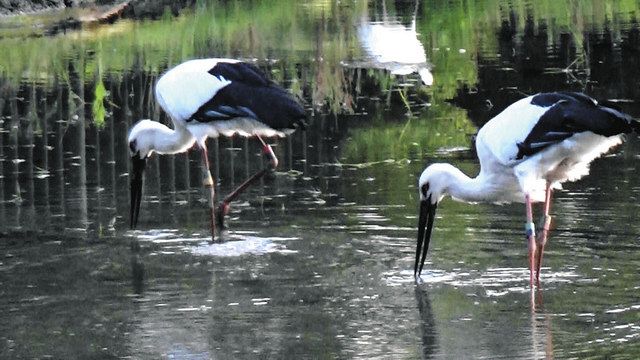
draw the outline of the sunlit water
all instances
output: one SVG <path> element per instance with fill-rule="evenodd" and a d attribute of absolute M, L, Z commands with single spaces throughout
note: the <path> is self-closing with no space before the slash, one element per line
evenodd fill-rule
<path fill-rule="evenodd" d="M 276 143 L 281 167 L 234 203 L 220 242 L 210 243 L 198 154 L 153 159 L 149 166 L 138 230 L 128 230 L 128 156 L 125 136 L 131 123 L 142 117 L 161 118 L 158 108 L 149 99 L 156 72 L 139 67 L 105 74 L 103 81 L 108 92 L 103 125 L 90 122 L 97 113 L 87 110 L 95 96 L 95 79 L 73 80 L 88 72 L 71 72 L 71 80 L 52 87 L 27 80 L 3 99 L 0 147 L 0 357 L 5 358 L 446 358 L 634 358 L 640 351 L 640 244 L 638 167 L 640 143 L 633 138 L 611 156 L 594 162 L 591 176 L 555 193 L 553 231 L 544 257 L 541 291 L 530 292 L 522 205 L 468 205 L 447 201 L 440 204 L 430 252 L 418 285 L 413 278 L 417 213 L 416 178 L 428 162 L 450 161 L 470 174 L 478 170 L 471 138 L 475 129 L 520 91 L 532 92 L 553 89 L 587 90 L 613 100 L 638 117 L 638 88 L 607 81 L 599 62 L 615 55 L 618 66 L 608 70 L 613 78 L 626 71 L 630 83 L 639 83 L 628 48 L 640 49 L 634 24 L 616 22 L 614 39 L 623 39 L 607 49 L 605 32 L 596 23 L 588 33 L 590 62 L 575 54 L 576 43 L 536 28 L 532 35 L 519 27 L 523 13 L 505 14 L 503 21 L 480 16 L 496 47 L 464 38 L 449 46 L 429 29 L 447 30 L 447 21 L 433 15 L 445 13 L 457 25 L 469 18 L 458 8 L 370 5 L 369 9 L 358 4 L 332 11 L 329 5 L 305 3 L 304 25 L 318 37 L 308 42 L 318 44 L 333 31 L 353 38 L 344 40 L 345 54 L 287 51 L 263 39 L 282 58 L 269 69 L 286 87 L 301 81 L 307 105 L 324 99 L 308 130 Z M 357 40 L 357 27 L 368 21 L 360 15 L 368 13 L 373 24 L 411 31 L 414 18 L 429 62 L 435 63 L 433 89 L 421 89 L 419 73 L 391 76 L 392 69 L 376 63 Z M 220 195 L 224 195 L 262 165 L 258 145 L 241 138 L 209 143 Z M 349 15 L 344 31 L 330 27 L 338 12 Z M 182 22 L 163 19 L 139 25 L 167 24 L 181 27 Z M 258 23 L 269 28 L 269 18 L 257 9 Z M 339 68 L 344 84 L 326 76 Z M 261 57 L 245 48 L 238 50 L 243 58 Z M 212 55 L 209 48 L 197 48 L 193 56 Z M 290 73 L 289 63 L 299 66 L 299 74 Z M 345 115 L 350 100 L 354 114 Z M 453 98 L 460 108 L 442 100 Z M 570 64 L 572 72 L 559 71 Z"/>

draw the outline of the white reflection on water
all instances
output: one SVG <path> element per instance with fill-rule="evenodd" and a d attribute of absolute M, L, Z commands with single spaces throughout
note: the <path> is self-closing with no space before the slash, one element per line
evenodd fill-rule
<path fill-rule="evenodd" d="M 382 22 L 371 22 L 363 20 L 358 29 L 358 37 L 362 44 L 365 51 L 369 57 L 368 67 L 387 69 L 393 74 L 400 75 L 406 75 L 417 72 L 425 85 L 429 86 L 433 84 L 433 74 L 429 71 L 430 66 L 427 61 L 425 50 L 419 39 L 414 18 L 408 27 L 395 20 L 388 19 Z"/>
<path fill-rule="evenodd" d="M 481 287 L 485 289 L 485 295 L 488 297 L 495 297 L 502 296 L 512 293 L 524 293 L 529 291 L 529 272 L 528 268 L 490 268 L 482 272 L 478 270 L 456 270 L 448 271 L 436 269 L 430 269 L 424 270 L 419 278 L 419 284 L 444 284 L 456 287 Z M 572 269 L 561 271 L 552 272 L 549 268 L 543 268 L 543 276 L 544 284 L 563 283 L 572 283 L 580 281 L 580 276 Z M 388 286 L 397 286 L 414 282 L 413 270 L 390 271 L 381 275 Z"/>
<path fill-rule="evenodd" d="M 296 240 L 298 238 L 265 238 L 254 236 L 249 236 L 237 234 L 225 236 L 225 241 L 220 243 L 205 243 L 195 247 L 190 248 L 191 252 L 196 255 L 220 257 L 233 257 L 247 255 L 262 255 L 270 253 L 278 253 L 287 254 L 296 253 L 297 251 L 287 249 L 281 241 Z"/>
<path fill-rule="evenodd" d="M 132 235 L 136 237 L 139 241 L 146 241 L 154 244 L 161 245 L 166 249 L 172 245 L 184 245 L 180 247 L 183 251 L 191 253 L 195 255 L 217 257 L 236 257 L 246 255 L 262 255 L 270 253 L 275 253 L 288 254 L 297 253 L 297 251 L 287 249 L 283 242 L 295 240 L 299 240 L 299 238 L 293 237 L 259 237 L 250 232 L 243 232 L 225 233 L 222 241 L 213 243 L 209 241 L 209 235 L 201 234 L 197 233 L 188 235 L 181 234 L 177 229 L 154 229 L 142 232 L 133 230 Z M 171 251 L 167 252 L 162 253 L 175 254 Z"/>

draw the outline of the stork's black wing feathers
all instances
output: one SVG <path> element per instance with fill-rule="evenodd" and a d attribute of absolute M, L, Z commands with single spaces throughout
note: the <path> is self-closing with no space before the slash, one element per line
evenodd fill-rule
<path fill-rule="evenodd" d="M 242 106 L 236 107 L 225 105 L 220 105 L 218 106 L 212 106 L 211 108 L 205 109 L 200 113 L 196 115 L 198 117 L 195 119 L 201 122 L 213 121 L 228 120 L 234 118 L 241 117 L 245 117 L 257 119 L 257 116 L 254 112 L 247 108 Z"/>
<path fill-rule="evenodd" d="M 306 115 L 303 107 L 284 89 L 267 79 L 265 75 L 254 65 L 238 62 L 240 63 L 219 63 L 208 72 L 212 75 L 222 77 L 231 82 L 216 93 L 208 102 L 204 104 L 192 115 L 190 120 L 204 122 L 228 120 L 240 117 L 246 117 L 255 119 L 274 129 L 281 130 L 305 126 Z"/>
<path fill-rule="evenodd" d="M 268 86 L 272 83 L 259 68 L 251 64 L 242 62 L 233 63 L 225 62 L 220 62 L 207 72 L 212 75 L 225 78 L 227 80 L 249 84 L 253 84 L 255 86 Z"/>
<path fill-rule="evenodd" d="M 598 105 L 596 101 L 584 94 L 567 92 L 537 94 L 532 99 L 530 104 L 548 108 L 549 109 L 542 115 L 525 140 L 517 144 L 518 152 L 516 159 L 521 159 L 526 156 L 530 156 L 544 149 L 549 146 L 560 142 L 578 133 L 589 131 L 602 136 L 611 136 L 640 130 L 640 123 L 628 115 L 612 108 Z"/>
<path fill-rule="evenodd" d="M 540 106 L 544 107 L 548 107 L 553 105 L 562 100 L 578 102 L 583 104 L 586 106 L 597 105 L 597 101 L 594 99 L 582 93 L 559 91 L 561 92 L 544 93 L 540 93 L 534 96 L 531 101 L 531 104 Z"/>

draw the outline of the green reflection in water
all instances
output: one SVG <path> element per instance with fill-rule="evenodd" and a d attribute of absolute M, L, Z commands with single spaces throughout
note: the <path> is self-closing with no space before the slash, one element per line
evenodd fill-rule
<path fill-rule="evenodd" d="M 236 2 L 206 1 L 191 9 L 186 9 L 177 17 L 167 14 L 159 20 L 141 21 L 122 20 L 112 25 L 99 26 L 50 37 L 34 37 L 26 40 L 14 37 L 0 39 L 0 70 L 10 86 L 15 87 L 23 79 L 29 79 L 47 86 L 57 85 L 56 78 L 68 84 L 70 63 L 76 68 L 83 63 L 84 79 L 95 79 L 95 91 L 94 114 L 99 125 L 103 119 L 99 96 L 105 95 L 99 80 L 107 74 L 121 74 L 133 68 L 156 74 L 188 58 L 201 57 L 234 57 L 247 59 L 280 60 L 277 64 L 271 64 L 271 77 L 280 84 L 288 78 L 290 90 L 296 95 L 302 96 L 305 88 L 309 88 L 310 97 L 315 106 L 325 106 L 334 113 L 352 108 L 353 101 L 349 92 L 349 82 L 340 62 L 358 54 L 360 50 L 353 25 L 360 17 L 366 17 L 367 2 L 361 1 L 346 5 L 312 1 L 301 3 L 289 1 L 259 2 Z M 301 70 L 295 64 L 314 64 Z"/>
<path fill-rule="evenodd" d="M 433 105 L 417 117 L 410 117 L 399 122 L 394 119 L 385 119 L 380 111 L 375 115 L 368 127 L 353 129 L 343 153 L 347 163 L 361 163 L 391 159 L 418 159 L 439 149 L 444 149 L 469 146 L 470 136 L 476 132 L 476 128 L 469 120 L 464 110 L 446 103 Z"/>
<path fill-rule="evenodd" d="M 220 56 L 265 59 L 285 59 L 287 64 L 273 74 L 277 82 L 287 73 L 293 78 L 292 91 L 301 95 L 303 84 L 310 85 L 313 104 L 327 105 L 333 113 L 351 109 L 353 101 L 348 90 L 349 81 L 340 63 L 362 56 L 354 25 L 363 19 L 377 19 L 383 10 L 387 18 L 402 13 L 389 3 L 381 8 L 376 2 L 358 1 L 351 3 L 316 1 L 297 2 L 288 0 L 267 2 L 244 2 L 200 1 L 195 7 L 184 9 L 178 17 L 167 14 L 158 20 L 121 20 L 114 24 L 92 27 L 50 37 L 23 38 L 14 36 L 0 39 L 0 67 L 4 77 L 14 84 L 25 78 L 49 84 L 56 78 L 68 79 L 68 64 L 85 60 L 85 80 L 113 72 L 120 73 L 140 64 L 145 71 L 162 71 L 165 67 L 193 57 Z M 562 33 L 570 33 L 577 45 L 581 48 L 585 29 L 607 29 L 618 35 L 621 27 L 634 19 L 639 7 L 637 1 L 577 1 L 573 2 L 545 1 L 492 1 L 425 2 L 421 4 L 416 26 L 429 60 L 434 66 L 435 83 L 430 95 L 434 104 L 453 97 L 461 86 L 473 87 L 477 82 L 477 54 L 497 54 L 499 46 L 497 36 L 503 22 L 512 22 L 517 32 L 522 35 L 529 21 L 537 28 L 544 26 L 552 40 Z M 33 25 L 29 18 L 17 17 L 3 20 L 4 28 L 15 28 L 21 21 L 26 29 Z M 298 74 L 294 64 L 315 62 L 311 73 Z M 97 75 L 98 62 L 103 71 Z"/>

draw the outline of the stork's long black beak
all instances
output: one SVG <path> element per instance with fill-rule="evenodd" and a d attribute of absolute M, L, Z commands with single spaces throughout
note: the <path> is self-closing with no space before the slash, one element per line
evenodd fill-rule
<path fill-rule="evenodd" d="M 130 175 L 130 199 L 131 203 L 130 210 L 130 225 L 133 230 L 137 224 L 141 200 L 142 195 L 143 175 L 146 164 L 146 158 L 141 158 L 138 153 L 131 157 L 132 161 L 132 172 Z"/>
<path fill-rule="evenodd" d="M 420 201 L 420 211 L 418 225 L 418 229 L 416 253 L 414 272 L 414 277 L 418 277 L 422 270 L 427 254 L 437 207 L 437 203 L 431 204 L 431 197 Z"/>

